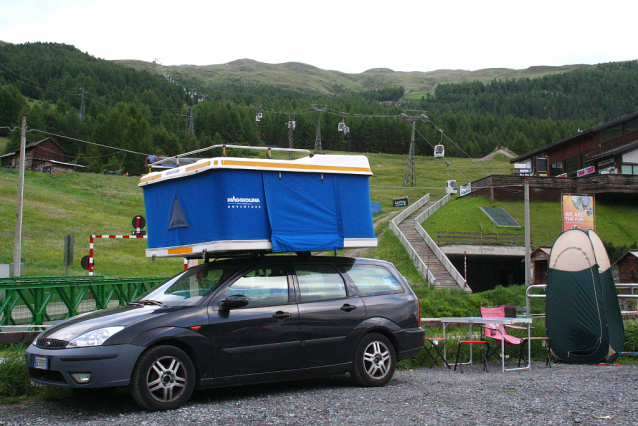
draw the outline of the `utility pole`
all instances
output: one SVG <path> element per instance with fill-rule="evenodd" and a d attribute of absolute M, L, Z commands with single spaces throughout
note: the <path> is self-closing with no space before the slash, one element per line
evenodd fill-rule
<path fill-rule="evenodd" d="M 18 186 L 17 205 L 17 209 L 14 242 L 13 261 L 11 269 L 11 276 L 16 277 L 20 277 L 22 274 L 21 249 L 22 231 L 23 205 L 24 183 L 26 158 L 25 157 L 26 135 L 26 116 L 22 116 L 21 136 Z"/>
<path fill-rule="evenodd" d="M 408 156 L 403 186 L 405 187 L 410 186 L 416 186 L 415 163 L 415 148 L 414 144 L 415 140 L 415 122 L 420 121 L 429 122 L 428 117 L 423 114 L 416 116 L 410 116 L 404 113 L 399 115 L 399 118 L 411 124 L 412 128 L 411 139 Z"/>
<path fill-rule="evenodd" d="M 524 218 L 525 222 L 524 227 L 525 225 L 525 286 L 528 287 L 531 283 L 531 261 L 530 257 L 531 247 L 530 213 L 529 196 L 529 179 L 525 179 L 524 184 L 524 200 L 525 216 Z"/>
<path fill-rule="evenodd" d="M 326 111 L 327 107 L 328 106 L 323 106 L 319 107 L 317 106 L 313 106 L 312 110 L 318 112 L 317 121 L 317 127 L 315 145 L 314 149 L 315 153 L 318 152 L 322 152 L 321 139 L 321 129 L 320 125 L 321 121 L 321 112 Z"/>

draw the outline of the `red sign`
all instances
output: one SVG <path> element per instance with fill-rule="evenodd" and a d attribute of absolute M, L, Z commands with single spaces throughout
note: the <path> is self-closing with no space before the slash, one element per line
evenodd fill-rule
<path fill-rule="evenodd" d="M 578 170 L 577 173 L 577 177 L 579 177 L 594 173 L 595 172 L 595 168 L 594 166 L 590 166 L 583 169 Z"/>

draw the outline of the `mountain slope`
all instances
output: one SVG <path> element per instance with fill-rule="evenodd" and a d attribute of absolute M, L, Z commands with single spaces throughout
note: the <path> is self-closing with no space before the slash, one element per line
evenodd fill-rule
<path fill-rule="evenodd" d="M 269 64 L 247 59 L 241 59 L 226 64 L 208 65 L 204 66 L 188 65 L 167 66 L 134 60 L 126 60 L 114 61 L 124 65 L 157 73 L 166 72 L 174 79 L 195 81 L 204 86 L 228 85 L 234 83 L 253 85 L 270 85 L 312 93 L 336 95 L 351 91 L 377 90 L 386 87 L 401 86 L 405 88 L 407 97 L 419 97 L 427 93 L 432 93 L 438 84 L 477 81 L 487 82 L 496 79 L 535 78 L 588 67 L 591 65 L 569 65 L 556 67 L 544 66 L 536 66 L 521 70 L 494 68 L 474 71 L 458 70 L 414 71 L 410 72 L 396 71 L 385 68 L 377 68 L 368 70 L 359 74 L 349 74 L 338 71 L 324 70 L 310 65 L 297 62 L 291 62 L 279 64 Z"/>

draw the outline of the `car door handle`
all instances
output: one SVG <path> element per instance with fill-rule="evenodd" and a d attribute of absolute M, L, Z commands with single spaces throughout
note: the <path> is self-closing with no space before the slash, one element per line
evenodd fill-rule
<path fill-rule="evenodd" d="M 348 304 L 344 304 L 340 309 L 344 311 L 349 312 L 357 308 L 357 306 Z"/>
<path fill-rule="evenodd" d="M 291 316 L 291 313 L 279 311 L 272 315 L 273 318 L 278 319 L 282 319 L 287 318 Z"/>

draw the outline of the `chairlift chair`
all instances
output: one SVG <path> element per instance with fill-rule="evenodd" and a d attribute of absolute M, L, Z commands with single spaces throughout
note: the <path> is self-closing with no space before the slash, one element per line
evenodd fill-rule
<path fill-rule="evenodd" d="M 434 151 L 434 157 L 437 158 L 441 158 L 445 157 L 445 149 L 444 145 L 440 144 L 439 144 L 435 146 Z"/>

